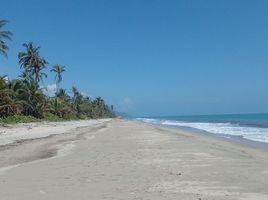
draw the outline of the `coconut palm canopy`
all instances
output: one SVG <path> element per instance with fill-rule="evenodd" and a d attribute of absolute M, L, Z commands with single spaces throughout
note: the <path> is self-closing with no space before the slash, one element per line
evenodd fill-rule
<path fill-rule="evenodd" d="M 56 66 L 55 64 L 51 70 L 51 72 L 55 72 L 56 73 L 55 77 L 56 83 L 56 87 L 58 93 L 59 88 L 59 85 L 62 80 L 62 73 L 65 72 L 65 66 L 59 65 L 61 64 L 56 64 Z"/>
<path fill-rule="evenodd" d="M 42 80 L 46 75 L 43 71 L 46 66 L 48 63 L 45 59 L 41 57 L 39 52 L 40 48 L 39 46 L 35 47 L 32 42 L 27 43 L 29 44 L 24 43 L 23 46 L 24 48 L 25 46 L 25 51 L 18 54 L 19 62 L 20 66 L 24 69 L 25 72 L 33 76 L 34 80 L 38 82 Z"/>
<path fill-rule="evenodd" d="M 8 41 L 6 40 L 11 40 L 12 33 L 11 32 L 4 29 L 6 25 L 9 22 L 6 20 L 0 20 L 0 53 L 5 56 L 7 56 L 7 51 L 8 53 L 9 48 L 6 42 Z"/>
<path fill-rule="evenodd" d="M 40 47 L 33 44 L 33 42 L 23 43 L 24 51 L 18 52 L 19 66 L 22 71 L 18 78 L 13 80 L 8 79 L 7 76 L 0 76 L 0 119 L 12 116 L 30 116 L 41 119 L 43 118 L 50 119 L 53 115 L 52 119 L 77 119 L 108 117 L 113 117 L 114 115 L 109 106 L 101 99 L 91 101 L 89 97 L 85 96 L 75 87 L 72 88 L 72 93 L 70 96 L 66 89 L 60 88 L 59 85 L 63 78 L 63 74 L 66 70 L 65 66 L 58 64 L 54 65 L 50 71 L 55 73 L 57 89 L 55 96 L 51 97 L 45 95 L 45 90 L 40 86 L 40 82 L 47 77 L 45 70 L 48 66 L 48 63 L 44 57 L 40 53 Z M 6 56 L 7 55 L 8 47 L 6 41 L 11 39 L 11 32 L 3 30 L 4 26 L 8 23 L 4 20 L 0 20 L 0 53 Z"/>
<path fill-rule="evenodd" d="M 54 65 L 52 70 L 51 71 L 56 73 L 56 77 L 55 78 L 58 83 L 62 81 L 62 73 L 65 72 L 65 66 L 59 65 L 61 64 L 58 64 Z"/>

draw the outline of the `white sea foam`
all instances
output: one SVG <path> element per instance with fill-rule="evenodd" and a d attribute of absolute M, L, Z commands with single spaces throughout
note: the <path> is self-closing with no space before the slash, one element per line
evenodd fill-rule
<path fill-rule="evenodd" d="M 260 127 L 256 127 L 242 126 L 237 124 L 227 123 L 220 123 L 198 122 L 187 122 L 171 120 L 164 120 L 148 118 L 137 118 L 137 120 L 140 120 L 148 123 L 164 125 L 182 127 L 187 127 L 205 131 L 208 132 L 216 134 L 224 135 L 228 135 L 239 136 L 249 140 L 268 143 L 268 128 Z"/>

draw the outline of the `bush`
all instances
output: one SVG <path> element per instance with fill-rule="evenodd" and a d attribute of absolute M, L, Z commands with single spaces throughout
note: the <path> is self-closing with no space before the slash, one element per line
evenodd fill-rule
<path fill-rule="evenodd" d="M 49 114 L 46 114 L 42 120 L 43 121 L 55 122 L 58 121 L 64 121 L 64 119 L 59 117 L 60 116 L 55 115 L 51 113 L 47 113 Z"/>
<path fill-rule="evenodd" d="M 4 118 L 0 118 L 0 123 L 6 123 L 10 124 L 19 123 L 25 123 L 36 122 L 40 122 L 41 120 L 36 118 L 32 116 L 16 115 L 12 115 L 14 116 L 9 116 Z"/>

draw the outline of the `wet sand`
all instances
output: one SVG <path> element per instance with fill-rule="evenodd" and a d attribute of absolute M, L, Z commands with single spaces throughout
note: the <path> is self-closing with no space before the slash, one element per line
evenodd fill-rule
<path fill-rule="evenodd" d="M 12 200 L 16 199 L 27 200 L 50 199 L 77 199 L 81 200 L 96 199 L 145 199 L 162 199 L 207 200 L 224 199 L 228 200 L 241 199 L 250 200 L 257 199 L 264 200 L 268 199 L 268 152 L 264 150 L 251 148 L 251 147 L 199 134 L 153 126 L 145 123 L 117 120 L 111 120 L 85 125 L 67 130 L 62 134 L 49 134 L 41 138 L 31 138 L 15 141 L 0 147 L 0 197 L 4 200 Z"/>

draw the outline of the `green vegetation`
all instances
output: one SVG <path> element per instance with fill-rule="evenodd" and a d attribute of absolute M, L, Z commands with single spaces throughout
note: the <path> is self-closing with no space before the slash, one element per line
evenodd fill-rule
<path fill-rule="evenodd" d="M 35 45 L 31 42 L 22 45 L 26 49 L 18 54 L 19 63 L 22 73 L 17 79 L 11 80 L 6 76 L 0 76 L 0 123 L 34 122 L 43 120 L 50 121 L 56 121 L 76 119 L 106 118 L 116 116 L 113 112 L 113 106 L 108 106 L 100 96 L 92 100 L 91 98 L 83 95 L 76 87 L 72 87 L 70 95 L 66 89 L 60 88 L 60 84 L 63 78 L 63 74 L 66 70 L 66 68 L 59 64 L 54 65 L 50 71 L 55 73 L 56 91 L 54 96 L 52 97 L 45 95 L 44 89 L 40 87 L 40 82 L 48 76 L 43 70 L 48 67 L 48 62 L 40 55 L 40 47 Z M 12 33 L 9 31 L 2 30 L 8 22 L 4 20 L 0 20 L 0 53 L 5 56 L 7 56 L 8 48 L 6 41 L 11 40 Z"/>
<path fill-rule="evenodd" d="M 7 21 L 5 20 L 0 20 L 0 53 L 5 56 L 7 56 L 7 53 L 9 49 L 6 43 L 6 40 L 11 40 L 12 33 L 9 31 L 2 30 L 3 28 L 7 23 Z"/>
<path fill-rule="evenodd" d="M 16 115 L 12 115 L 14 116 L 9 116 L 5 118 L 0 118 L 0 123 L 7 123 L 11 124 L 16 123 L 25 123 L 36 122 L 40 122 L 41 120 L 36 118 L 32 116 L 28 116 Z"/>

